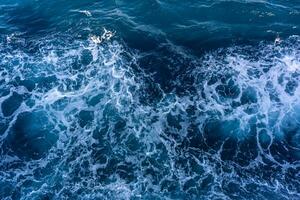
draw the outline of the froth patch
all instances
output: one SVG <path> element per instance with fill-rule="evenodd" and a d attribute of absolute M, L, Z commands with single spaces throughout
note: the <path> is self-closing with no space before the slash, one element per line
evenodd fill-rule
<path fill-rule="evenodd" d="M 107 40 L 107 41 L 111 39 L 113 37 L 115 33 L 111 31 L 109 31 L 104 28 L 104 33 L 100 36 L 98 36 L 94 35 L 90 36 L 90 40 L 94 43 L 96 44 L 100 44 L 104 41 Z"/>
<path fill-rule="evenodd" d="M 193 92 L 179 95 L 174 92 L 166 93 L 138 65 L 138 57 L 108 35 L 99 38 L 53 46 L 58 39 L 54 38 L 38 43 L 38 51 L 29 53 L 21 49 L 1 51 L 0 68 L 2 75 L 0 84 L 2 112 L 6 117 L 1 119 L 0 130 L 4 129 L 7 134 L 2 135 L 0 163 L 4 166 L 0 176 L 26 198 L 108 198 L 122 199 L 141 198 L 161 198 L 167 196 L 171 198 L 196 198 L 204 196 L 226 198 L 231 198 L 259 193 L 265 198 L 274 195 L 298 197 L 296 184 L 298 177 L 297 170 L 299 166 L 299 145 L 296 141 L 299 137 L 298 109 L 299 102 L 298 71 L 288 70 L 287 65 L 296 63 L 299 55 L 297 39 L 292 38 L 277 45 L 271 44 L 263 44 L 253 47 L 234 47 L 209 53 L 195 60 L 190 70 L 174 81 L 185 87 L 185 77 L 189 78 Z M 25 95 L 20 106 L 12 99 L 20 100 L 14 94 Z M 292 56 L 289 61 L 283 61 L 285 56 Z"/>
<path fill-rule="evenodd" d="M 298 57 L 287 55 L 285 55 L 282 59 L 283 63 L 287 66 L 288 71 L 292 72 L 296 72 L 296 71 L 300 70 L 300 64 L 299 59 L 296 58 Z"/>

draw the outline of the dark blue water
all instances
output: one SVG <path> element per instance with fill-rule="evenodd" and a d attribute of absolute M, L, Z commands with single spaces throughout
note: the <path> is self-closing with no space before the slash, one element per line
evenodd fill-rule
<path fill-rule="evenodd" d="M 300 0 L 188 0 L 184 1 L 158 0 L 96 0 L 34 0 L 0 0 L 0 199 L 46 200 L 51 199 L 115 199 L 119 200 L 206 199 L 300 200 Z"/>

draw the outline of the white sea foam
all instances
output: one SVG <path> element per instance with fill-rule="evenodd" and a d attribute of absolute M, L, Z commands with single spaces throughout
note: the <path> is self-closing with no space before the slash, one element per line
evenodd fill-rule
<path fill-rule="evenodd" d="M 296 59 L 295 56 L 285 55 L 282 59 L 282 60 L 287 67 L 288 70 L 292 72 L 298 71 L 300 69 L 300 65 L 299 60 Z"/>
<path fill-rule="evenodd" d="M 71 10 L 71 12 L 76 12 L 81 13 L 87 16 L 88 17 L 92 17 L 92 13 L 90 11 L 86 10 Z"/>
<path fill-rule="evenodd" d="M 91 41 L 95 43 L 96 44 L 100 44 L 104 41 L 107 40 L 107 41 L 111 39 L 114 35 L 115 33 L 111 31 L 109 31 L 104 28 L 104 33 L 100 36 L 93 35 L 90 37 Z"/>
<path fill-rule="evenodd" d="M 53 198 L 64 199 L 75 197 L 89 199 L 100 198 L 131 199 L 150 194 L 159 196 L 163 193 L 168 194 L 169 187 L 174 187 L 178 193 L 188 194 L 193 191 L 212 197 L 228 198 L 224 188 L 229 187 L 229 183 L 241 186 L 247 193 L 251 184 L 259 187 L 258 192 L 278 190 L 287 195 L 297 190 L 271 172 L 272 182 L 260 177 L 261 170 L 268 162 L 285 171 L 299 167 L 299 162 L 281 161 L 273 151 L 275 140 L 284 141 L 287 127 L 297 129 L 299 124 L 297 112 L 300 103 L 299 74 L 299 52 L 297 44 L 283 41 L 279 45 L 267 44 L 258 45 L 253 53 L 252 47 L 234 47 L 209 53 L 194 61 L 190 71 L 179 76 L 191 76 L 195 78 L 194 87 L 196 93 L 178 96 L 174 93 L 164 93 L 162 98 L 154 105 L 148 105 L 140 100 L 145 88 L 145 77 L 150 75 L 134 73 L 131 66 L 139 67 L 133 53 L 124 51 L 123 45 L 113 39 L 114 32 L 104 30 L 103 35 L 87 41 L 76 41 L 65 46 L 49 46 L 47 42 L 39 44 L 39 51 L 31 54 L 21 50 L 14 50 L 7 53 L 1 51 L 0 57 L 1 89 L 10 92 L 0 99 L 1 104 L 15 92 L 23 96 L 22 105 L 6 118 L 1 117 L 1 123 L 5 123 L 9 126 L 1 137 L 2 153 L 0 177 L 20 190 L 23 199 L 33 199 L 44 194 L 56 192 Z M 234 152 L 246 155 L 251 143 L 246 143 L 254 137 L 257 141 L 257 155 L 247 159 L 248 163 L 244 165 L 233 159 L 225 161 L 222 157 L 227 141 L 233 140 L 248 146 L 244 152 Z M 23 112 L 40 113 L 39 117 L 30 119 L 33 127 L 25 126 L 41 135 L 30 135 L 23 137 L 28 144 L 27 148 L 15 147 L 10 144 L 14 129 Z M 54 134 L 58 135 L 57 140 L 45 154 L 37 159 L 23 153 L 29 150 L 36 151 L 45 151 L 34 140 L 28 142 L 26 137 L 41 140 L 46 137 L 50 142 Z M 212 132 L 221 143 L 220 147 L 215 150 L 207 131 L 209 126 L 217 128 L 219 132 Z M 36 130 L 49 128 L 50 135 Z M 26 180 L 29 186 L 23 190 Z M 265 135 L 261 138 L 261 131 L 265 131 Z M 290 137 L 297 139 L 297 134 Z M 6 145 L 12 150 L 5 150 Z M 44 120 L 40 128 L 40 120 Z M 240 177 L 241 172 L 245 178 Z M 202 136 L 208 137 L 201 140 Z"/>

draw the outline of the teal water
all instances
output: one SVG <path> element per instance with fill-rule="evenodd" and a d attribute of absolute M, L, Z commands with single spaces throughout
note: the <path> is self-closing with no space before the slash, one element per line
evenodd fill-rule
<path fill-rule="evenodd" d="M 0 199 L 44 199 L 207 199 L 300 199 L 300 0 L 194 0 L 180 1 L 158 0 L 131 1 L 119 0 L 54 1 L 38 0 L 0 0 Z"/>

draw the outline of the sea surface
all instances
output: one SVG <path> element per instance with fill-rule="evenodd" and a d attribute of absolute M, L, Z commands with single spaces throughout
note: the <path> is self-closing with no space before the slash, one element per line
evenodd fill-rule
<path fill-rule="evenodd" d="M 0 200 L 190 200 L 300 200 L 300 0 L 0 0 Z"/>

